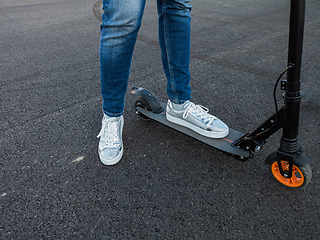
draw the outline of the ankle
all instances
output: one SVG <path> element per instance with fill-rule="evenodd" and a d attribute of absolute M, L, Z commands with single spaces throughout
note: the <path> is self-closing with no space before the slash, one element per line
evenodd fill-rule
<path fill-rule="evenodd" d="M 188 100 L 182 103 L 175 103 L 169 100 L 171 103 L 174 110 L 180 111 L 184 110 L 186 105 L 191 101 L 189 100 Z"/>

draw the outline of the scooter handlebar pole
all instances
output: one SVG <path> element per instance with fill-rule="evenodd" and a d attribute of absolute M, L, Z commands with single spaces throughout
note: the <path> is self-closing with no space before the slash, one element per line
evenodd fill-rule
<path fill-rule="evenodd" d="M 287 88 L 285 94 L 285 99 L 286 119 L 285 123 L 283 127 L 283 135 L 281 139 L 281 150 L 292 153 L 298 151 L 298 137 L 299 119 L 300 111 L 301 91 L 300 93 L 301 85 L 300 87 L 301 82 L 300 78 L 301 72 L 302 52 L 303 44 L 304 24 L 305 18 L 305 12 L 306 0 L 291 0 L 290 15 L 289 38 L 288 61 L 288 65 L 294 64 L 294 67 L 289 69 L 287 73 Z"/>

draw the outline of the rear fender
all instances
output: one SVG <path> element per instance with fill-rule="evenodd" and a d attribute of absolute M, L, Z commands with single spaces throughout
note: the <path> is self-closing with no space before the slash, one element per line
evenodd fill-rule
<path fill-rule="evenodd" d="M 139 88 L 134 86 L 131 93 L 134 95 L 140 96 L 146 100 L 150 107 L 153 113 L 160 113 L 164 110 L 156 96 L 151 92 L 148 90 L 143 88 Z"/>

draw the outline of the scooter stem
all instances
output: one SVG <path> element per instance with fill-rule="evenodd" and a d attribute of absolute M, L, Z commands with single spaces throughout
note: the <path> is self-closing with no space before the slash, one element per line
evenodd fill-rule
<path fill-rule="evenodd" d="M 289 38 L 288 61 L 288 65 L 292 64 L 295 66 L 289 69 L 287 73 L 287 83 L 284 101 L 285 101 L 285 123 L 283 126 L 283 134 L 280 143 L 280 150 L 286 153 L 295 153 L 299 150 L 298 145 L 298 139 L 299 117 L 300 110 L 301 92 L 300 93 L 301 85 L 300 87 L 301 82 L 300 78 L 301 72 L 301 66 L 302 54 L 303 40 L 306 0 L 291 0 L 290 17 Z"/>

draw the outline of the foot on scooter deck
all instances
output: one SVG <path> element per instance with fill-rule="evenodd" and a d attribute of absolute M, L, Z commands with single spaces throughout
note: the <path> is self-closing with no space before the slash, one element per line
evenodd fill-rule
<path fill-rule="evenodd" d="M 159 102 L 164 110 L 159 113 L 155 113 L 144 108 L 136 104 L 136 109 L 138 114 L 142 114 L 144 118 L 149 118 L 161 123 L 178 131 L 194 138 L 204 143 L 214 147 L 225 152 L 242 157 L 243 158 L 247 158 L 251 155 L 249 152 L 231 145 L 235 140 L 241 138 L 244 134 L 232 129 L 229 129 L 229 133 L 227 137 L 217 139 L 211 138 L 206 137 L 199 134 L 186 127 L 169 122 L 166 118 L 166 103 Z"/>

